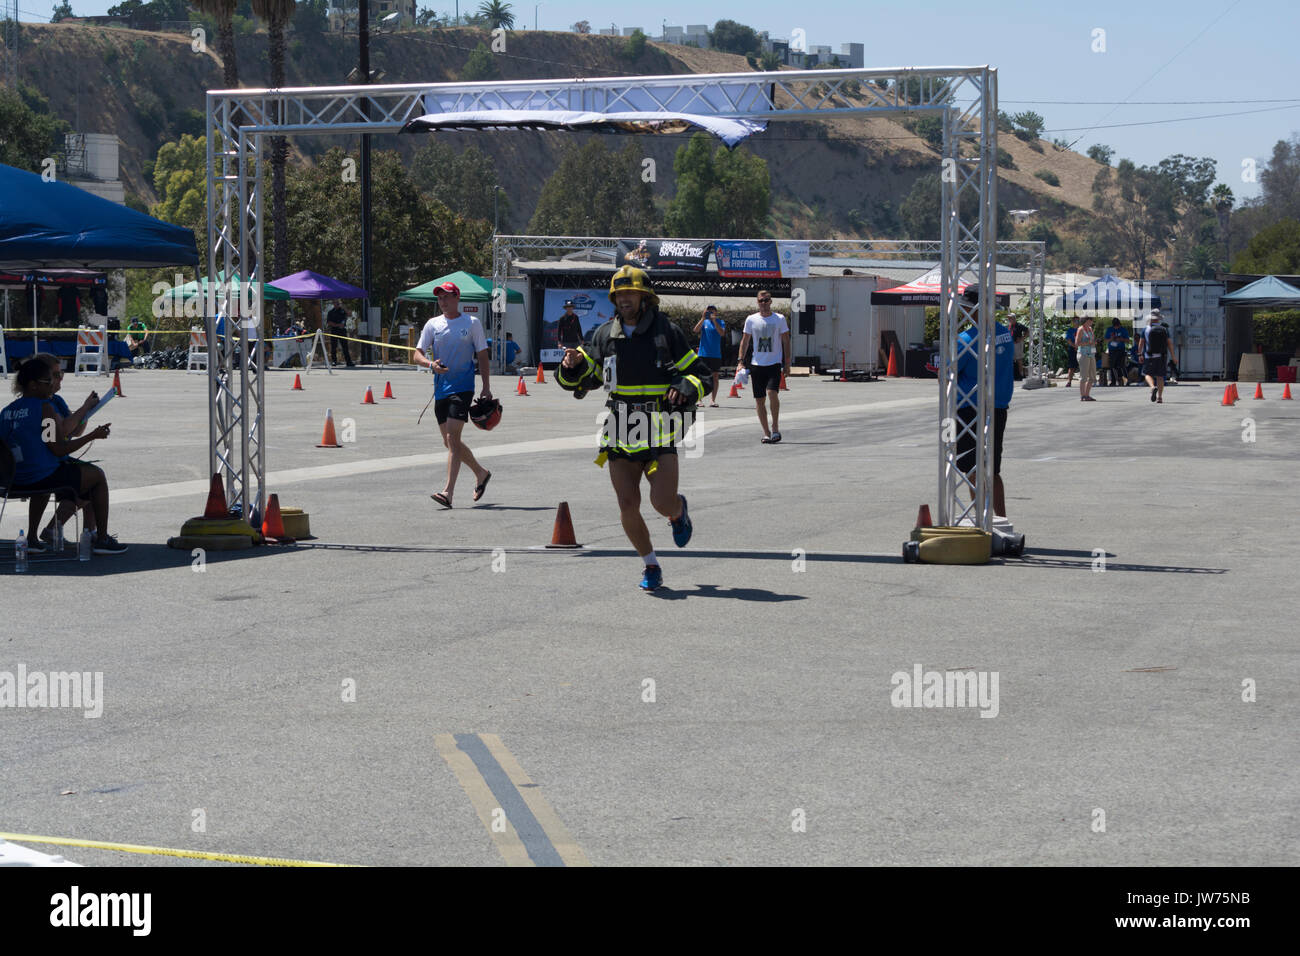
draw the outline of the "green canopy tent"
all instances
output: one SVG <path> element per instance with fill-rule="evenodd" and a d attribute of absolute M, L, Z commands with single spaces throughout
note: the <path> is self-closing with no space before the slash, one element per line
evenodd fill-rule
<path fill-rule="evenodd" d="M 173 286 L 154 299 L 158 305 L 167 306 L 173 316 L 203 317 L 207 312 L 210 304 L 212 314 L 216 315 L 224 277 L 219 275 L 216 284 L 211 284 L 206 276 L 179 286 Z M 262 283 L 261 292 L 264 301 L 287 301 L 291 298 L 290 293 L 268 283 Z M 230 282 L 230 292 L 232 296 L 239 294 L 243 288 L 240 278 L 237 274 Z"/>
<path fill-rule="evenodd" d="M 492 286 L 490 281 L 482 277 L 462 271 L 457 271 L 404 291 L 398 295 L 399 301 L 436 301 L 435 287 L 450 281 L 460 289 L 461 301 L 478 303 L 492 301 Z M 515 290 L 507 289 L 507 303 L 523 303 L 524 299 L 522 294 Z"/>

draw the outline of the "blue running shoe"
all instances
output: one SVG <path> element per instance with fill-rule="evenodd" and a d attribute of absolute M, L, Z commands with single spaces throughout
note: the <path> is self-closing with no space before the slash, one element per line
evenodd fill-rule
<path fill-rule="evenodd" d="M 682 512 L 678 519 L 670 520 L 674 541 L 677 547 L 681 548 L 687 545 L 693 533 L 693 526 L 687 511 L 687 501 L 683 495 L 679 495 L 682 505 Z"/>
<path fill-rule="evenodd" d="M 657 565 L 647 565 L 644 570 L 644 574 L 639 586 L 643 591 L 652 591 L 662 587 L 662 573 L 661 568 Z"/>

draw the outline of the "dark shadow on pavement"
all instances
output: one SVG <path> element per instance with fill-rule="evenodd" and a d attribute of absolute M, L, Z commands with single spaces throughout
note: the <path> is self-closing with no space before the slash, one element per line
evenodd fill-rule
<path fill-rule="evenodd" d="M 663 600 L 681 600 L 693 597 L 708 597 L 766 603 L 794 601 L 807 599 L 805 595 L 784 594 L 753 588 L 731 588 L 714 585 L 697 585 L 694 591 L 675 590 L 667 586 L 650 593 L 653 597 Z"/>

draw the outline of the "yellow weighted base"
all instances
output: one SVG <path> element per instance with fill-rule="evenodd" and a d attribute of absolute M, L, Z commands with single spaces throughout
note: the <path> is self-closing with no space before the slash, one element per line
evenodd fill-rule
<path fill-rule="evenodd" d="M 962 565 L 984 564 L 990 560 L 992 548 L 992 535 L 981 530 L 967 527 L 927 527 L 913 530 L 911 540 L 919 543 L 918 556 L 923 563 Z"/>
<path fill-rule="evenodd" d="M 263 541 L 260 531 L 251 527 L 248 523 L 238 518 L 209 518 L 197 517 L 186 520 L 180 531 L 180 537 L 241 536 L 249 539 L 251 544 L 259 544 Z"/>
<path fill-rule="evenodd" d="M 309 515 L 301 509 L 295 508 L 287 508 L 281 507 L 281 513 L 282 521 L 286 536 L 295 539 L 305 539 L 311 537 Z"/>

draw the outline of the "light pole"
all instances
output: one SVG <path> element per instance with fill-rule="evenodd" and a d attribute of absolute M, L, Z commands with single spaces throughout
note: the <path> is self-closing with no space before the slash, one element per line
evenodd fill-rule
<path fill-rule="evenodd" d="M 538 28 L 538 8 L 543 4 L 540 2 L 535 5 L 535 9 L 534 26 L 535 32 Z"/>

